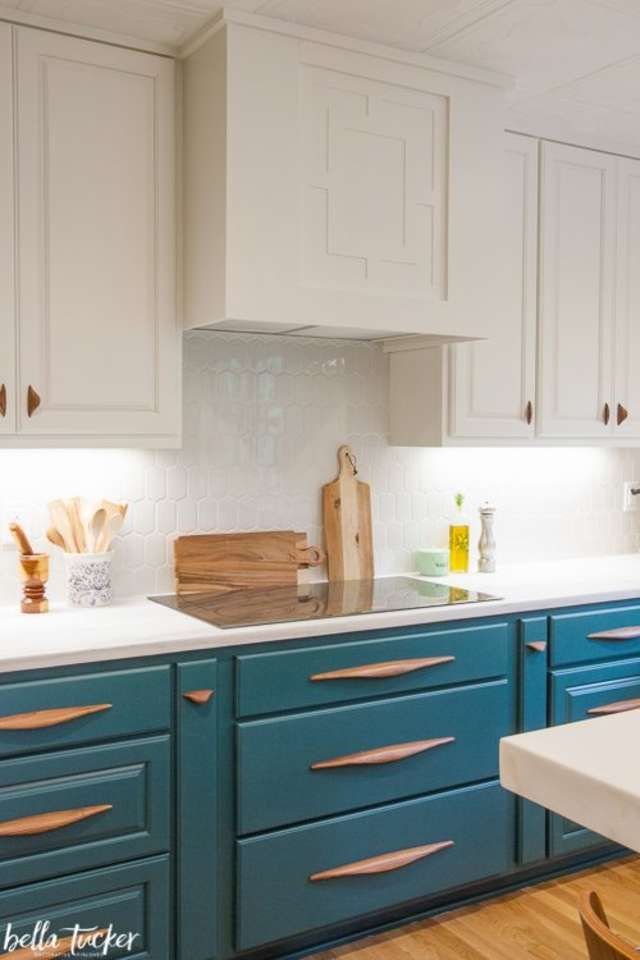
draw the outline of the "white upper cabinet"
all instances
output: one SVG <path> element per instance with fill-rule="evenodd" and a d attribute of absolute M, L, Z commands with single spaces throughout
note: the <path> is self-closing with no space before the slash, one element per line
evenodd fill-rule
<path fill-rule="evenodd" d="M 502 189 L 500 214 L 504 227 L 501 249 L 500 281 L 502 298 L 493 316 L 487 340 L 450 347 L 449 390 L 449 429 L 452 437 L 469 438 L 531 438 L 534 434 L 536 365 L 538 197 L 538 141 L 524 136 L 507 133 L 501 179 Z"/>
<path fill-rule="evenodd" d="M 542 437 L 601 438 L 613 435 L 615 419 L 613 404 L 614 295 L 616 244 L 616 186 L 617 158 L 588 150 L 551 143 L 542 143 L 539 357 L 539 402 L 538 435 Z"/>
<path fill-rule="evenodd" d="M 0 23 L 0 436 L 13 433 L 15 429 L 15 320 L 13 246 L 14 241 L 13 162 L 12 50 L 11 29 L 8 24 Z"/>
<path fill-rule="evenodd" d="M 16 127 L 17 174 L 15 191 L 19 240 L 16 249 L 18 356 L 15 398 L 16 434 L 22 444 L 70 442 L 78 444 L 177 445 L 181 430 L 180 345 L 176 304 L 174 63 L 168 59 L 38 30 L 15 28 Z M 0 192 L 8 182 L 0 159 Z"/>
<path fill-rule="evenodd" d="M 621 438 L 640 438 L 640 322 L 640 161 L 620 158 L 618 162 L 618 236 L 617 259 L 616 314 L 616 361 L 614 409 L 616 435 Z"/>
<path fill-rule="evenodd" d="M 227 22 L 185 61 L 185 319 L 187 327 L 218 326 L 228 329 L 285 331 L 309 335 L 379 337 L 418 333 L 441 340 L 484 336 L 494 311 L 499 269 L 495 211 L 499 190 L 503 91 L 491 74 L 467 77 L 465 69 L 433 60 L 433 70 L 400 53 L 333 38 L 281 24 L 253 26 L 244 14 L 241 22 Z"/>

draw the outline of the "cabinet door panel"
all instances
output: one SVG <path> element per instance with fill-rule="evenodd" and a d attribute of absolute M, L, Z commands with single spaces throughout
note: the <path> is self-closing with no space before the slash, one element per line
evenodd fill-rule
<path fill-rule="evenodd" d="M 615 203 L 616 157 L 552 143 L 542 145 L 539 382 L 541 390 L 538 435 L 546 437 L 599 438 L 613 434 L 615 414 L 612 392 L 613 356 L 613 275 L 615 251 Z M 608 424 L 604 413 L 605 404 L 609 405 L 610 415 Z"/>
<path fill-rule="evenodd" d="M 14 211 L 13 136 L 12 65 L 12 29 L 7 23 L 0 23 L 0 225 L 0 329 L 0 435 L 15 432 L 15 311 L 13 269 L 14 235 L 13 231 Z"/>
<path fill-rule="evenodd" d="M 500 309 L 495 310 L 492 320 L 494 333 L 485 340 L 450 347 L 450 432 L 454 437 L 510 437 L 525 438 L 533 436 L 533 415 L 535 411 L 535 378 L 537 270 L 538 143 L 535 139 L 507 133 L 503 170 L 503 204 L 501 212 L 505 228 L 501 250 L 501 294 Z M 531 417 L 527 417 L 527 403 L 531 403 Z"/>
<path fill-rule="evenodd" d="M 616 392 L 615 396 L 616 436 L 640 438 L 640 384 L 637 373 L 640 362 L 640 326 L 638 319 L 640 308 L 640 161 L 619 158 L 617 278 L 616 301 Z M 625 411 L 628 415 L 621 424 L 617 423 Z"/>
<path fill-rule="evenodd" d="M 174 65 L 167 59 L 40 31 L 17 29 L 17 62 L 20 184 L 19 188 L 20 336 L 19 431 L 26 434 L 92 436 L 178 433 L 179 418 L 177 395 L 179 350 L 175 307 L 174 192 Z M 40 397 L 40 407 L 29 417 L 26 400 L 30 384 Z"/>

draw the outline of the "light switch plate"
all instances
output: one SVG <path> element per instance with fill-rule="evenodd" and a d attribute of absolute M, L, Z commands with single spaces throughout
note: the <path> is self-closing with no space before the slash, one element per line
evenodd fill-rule
<path fill-rule="evenodd" d="M 624 487 L 623 508 L 624 512 L 640 512 L 640 481 L 632 481 L 624 481 Z"/>

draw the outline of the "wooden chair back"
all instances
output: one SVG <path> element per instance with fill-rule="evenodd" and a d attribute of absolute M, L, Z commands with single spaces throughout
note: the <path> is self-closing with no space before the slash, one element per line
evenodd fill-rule
<path fill-rule="evenodd" d="M 590 960 L 640 960 L 640 953 L 631 942 L 611 931 L 606 914 L 597 893 L 591 892 L 583 894 L 580 900 L 579 911 Z"/>

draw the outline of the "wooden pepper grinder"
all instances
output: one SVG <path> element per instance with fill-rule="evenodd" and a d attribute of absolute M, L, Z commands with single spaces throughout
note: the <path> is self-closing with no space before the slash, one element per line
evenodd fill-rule
<path fill-rule="evenodd" d="M 19 571 L 23 586 L 24 595 L 21 604 L 22 613 L 46 613 L 49 609 L 49 604 L 45 594 L 49 573 L 49 555 L 42 553 L 34 553 L 26 534 L 18 524 L 12 523 L 9 528 L 20 550 L 19 563 Z"/>

